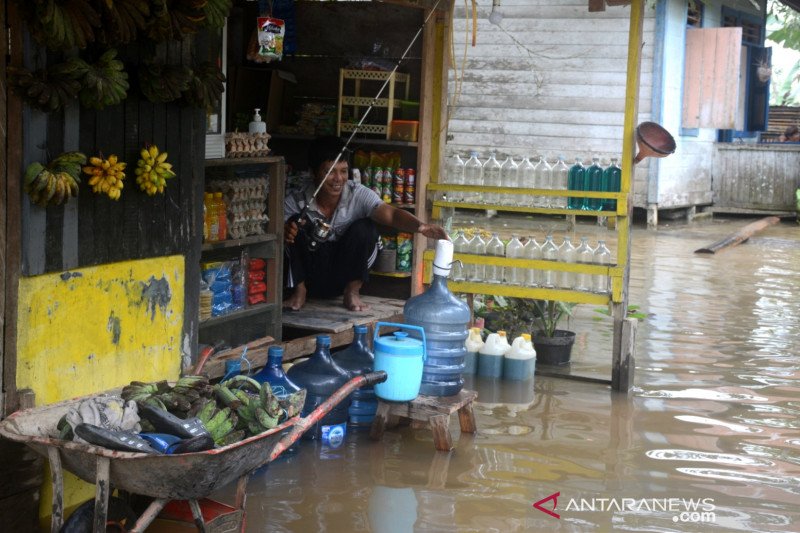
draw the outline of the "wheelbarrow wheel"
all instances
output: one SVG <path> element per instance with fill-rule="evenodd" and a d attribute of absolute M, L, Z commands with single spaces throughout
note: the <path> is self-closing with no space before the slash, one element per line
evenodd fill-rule
<path fill-rule="evenodd" d="M 124 500 L 114 497 L 109 497 L 106 527 L 106 532 L 111 533 L 124 533 L 134 526 L 138 518 L 137 514 L 133 510 Z M 60 533 L 91 533 L 93 526 L 95 499 L 91 499 L 78 506 L 61 528 Z"/>

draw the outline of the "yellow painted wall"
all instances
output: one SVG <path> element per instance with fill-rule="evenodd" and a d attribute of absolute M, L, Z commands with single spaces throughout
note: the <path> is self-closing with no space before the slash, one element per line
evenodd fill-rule
<path fill-rule="evenodd" d="M 106 265 L 19 279 L 17 361 L 17 389 L 28 388 L 34 390 L 37 406 L 98 392 L 124 385 L 133 380 L 149 381 L 178 378 L 180 372 L 185 280 L 183 256 L 168 256 Z M 70 475 L 65 475 L 65 507 L 70 507 L 94 496 L 94 487 Z M 41 498 L 41 516 L 50 515 L 51 494 L 49 476 L 44 483 Z"/>

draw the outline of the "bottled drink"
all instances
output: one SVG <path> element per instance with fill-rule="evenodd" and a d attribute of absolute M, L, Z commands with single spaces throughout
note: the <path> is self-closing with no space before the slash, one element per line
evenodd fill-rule
<path fill-rule="evenodd" d="M 569 181 L 569 167 L 566 165 L 564 156 L 560 155 L 557 162 L 552 169 L 552 190 L 567 190 Z M 550 207 L 559 208 L 567 208 L 567 198 L 564 196 L 554 196 L 550 198 Z"/>
<path fill-rule="evenodd" d="M 517 267 L 505 267 L 504 272 L 504 279 L 507 284 L 516 285 L 523 285 L 525 278 L 524 269 Z M 512 235 L 512 238 L 506 246 L 505 255 L 508 258 L 518 259 L 523 257 L 523 246 L 517 235 Z"/>
<path fill-rule="evenodd" d="M 523 248 L 523 254 L 524 258 L 534 260 L 542 259 L 541 247 L 533 236 L 529 236 Z M 527 269 L 525 272 L 525 285 L 531 287 L 537 287 L 542 285 L 542 270 L 537 268 L 535 269 Z"/>
<path fill-rule="evenodd" d="M 579 191 L 585 190 L 585 168 L 581 162 L 580 158 L 576 158 L 573 166 L 569 168 L 568 190 Z M 568 197 L 568 202 L 567 207 L 570 209 L 583 209 L 583 203 L 585 199 L 581 197 Z"/>
<path fill-rule="evenodd" d="M 611 263 L 611 252 L 606 246 L 604 240 L 599 240 L 597 249 L 593 252 L 593 263 L 599 265 L 607 265 Z M 597 274 L 593 276 L 593 291 L 599 293 L 609 293 L 609 277 L 603 274 Z"/>
<path fill-rule="evenodd" d="M 455 253 L 469 253 L 469 242 L 461 230 L 459 231 L 453 243 Z M 451 269 L 451 278 L 455 281 L 464 281 L 466 278 L 466 270 L 468 265 L 463 266 L 458 262 L 454 262 Z"/>
<path fill-rule="evenodd" d="M 228 235 L 227 230 L 227 206 L 224 198 L 222 192 L 218 192 L 213 195 L 217 206 L 218 221 L 219 227 L 219 240 L 226 240 Z"/>
<path fill-rule="evenodd" d="M 216 206 L 213 193 L 205 193 L 204 198 L 204 214 L 205 218 L 204 223 L 205 228 L 204 232 L 207 242 L 213 242 L 219 240 L 219 229 L 218 220 L 216 212 Z"/>
<path fill-rule="evenodd" d="M 588 242 L 588 238 L 582 236 L 580 245 L 576 251 L 576 262 L 582 264 L 592 264 L 593 260 L 593 251 Z M 575 290 L 591 292 L 593 287 L 593 282 L 591 274 L 583 273 L 578 273 L 576 277 L 576 281 Z"/>
<path fill-rule="evenodd" d="M 602 192 L 602 183 L 603 171 L 599 163 L 599 157 L 593 157 L 591 165 L 585 169 L 585 176 L 584 180 L 585 186 L 585 190 Z M 602 210 L 603 199 L 595 198 L 584 198 L 583 205 L 583 209 L 594 210 Z"/>
<path fill-rule="evenodd" d="M 500 174 L 500 186 L 518 188 L 519 186 L 519 167 L 510 155 L 501 165 Z M 500 198 L 500 203 L 504 205 L 516 205 L 518 195 L 512 194 L 503 194 Z"/>
<path fill-rule="evenodd" d="M 482 172 L 483 172 L 483 164 L 478 160 L 478 151 L 470 151 L 470 158 L 465 162 L 464 171 L 464 181 L 465 185 L 477 186 L 481 186 L 484 184 Z M 473 203 L 480 203 L 480 193 L 472 192 L 464 193 L 461 201 Z"/>
<path fill-rule="evenodd" d="M 503 243 L 499 238 L 498 234 L 494 233 L 491 238 L 486 244 L 486 250 L 485 254 L 488 256 L 503 257 L 505 254 L 505 247 Z M 496 264 L 491 264 L 486 266 L 485 275 L 485 281 L 489 283 L 503 283 L 503 267 Z"/>
<path fill-rule="evenodd" d="M 469 281 L 478 282 L 482 282 L 486 281 L 486 265 L 480 264 L 467 265 L 469 266 L 467 273 Z M 470 242 L 469 247 L 469 253 L 476 255 L 486 255 L 486 244 L 480 236 L 477 233 Z"/>
<path fill-rule="evenodd" d="M 458 154 L 454 154 L 451 158 L 448 159 L 446 169 L 446 183 L 453 185 L 465 185 L 465 173 L 465 163 Z M 451 191 L 447 193 L 448 201 L 463 201 L 463 192 Z"/>
<path fill-rule="evenodd" d="M 557 261 L 558 259 L 558 246 L 553 241 L 552 235 L 547 235 L 544 243 L 541 248 L 542 259 L 546 260 Z M 550 288 L 555 288 L 557 284 L 556 273 L 555 271 L 548 269 L 543 272 L 541 287 Z"/>
<path fill-rule="evenodd" d="M 519 165 L 518 174 L 520 187 L 525 188 L 535 188 L 535 166 L 526 156 Z M 516 203 L 515 205 L 526 206 L 531 204 L 531 198 L 524 195 L 517 195 L 515 199 Z"/>
<path fill-rule="evenodd" d="M 491 151 L 489 158 L 483 163 L 483 185 L 489 187 L 497 187 L 501 186 L 500 175 L 501 166 L 495 156 L 495 151 Z M 500 195 L 497 193 L 486 193 L 483 202 L 490 204 L 498 204 L 500 200 Z"/>
<path fill-rule="evenodd" d="M 603 191 L 610 192 L 620 192 L 621 178 L 621 168 L 619 167 L 617 158 L 612 158 L 611 163 L 603 172 Z M 603 199 L 603 209 L 611 211 L 616 211 L 617 207 L 617 201 L 614 199 Z"/>
<path fill-rule="evenodd" d="M 564 241 L 559 248 L 559 261 L 565 263 L 576 263 L 576 248 L 571 242 L 570 236 L 565 236 Z M 560 271 L 560 280 L 559 287 L 566 289 L 572 289 L 575 285 L 575 272 Z"/>
<path fill-rule="evenodd" d="M 553 185 L 552 182 L 552 167 L 549 165 L 544 157 L 540 157 L 540 162 L 536 165 L 535 172 L 535 187 L 539 189 L 551 189 Z M 541 195 L 536 197 L 534 201 L 535 205 L 542 207 L 546 207 L 549 206 L 551 197 Z"/>
<path fill-rule="evenodd" d="M 465 359 L 464 374 L 475 374 L 477 370 L 478 353 L 483 346 L 484 342 L 481 337 L 481 328 L 477 327 L 472 327 L 465 343 L 466 354 Z"/>
<path fill-rule="evenodd" d="M 498 378 L 502 377 L 503 369 L 503 356 L 511 349 L 506 337 L 506 332 L 501 330 L 495 333 L 489 333 L 483 347 L 480 348 L 477 367 L 478 375 L 493 378 Z"/>

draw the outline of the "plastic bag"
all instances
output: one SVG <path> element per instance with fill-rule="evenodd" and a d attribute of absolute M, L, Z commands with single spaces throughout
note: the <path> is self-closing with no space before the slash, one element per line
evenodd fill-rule
<path fill-rule="evenodd" d="M 285 24 L 283 20 L 270 17 L 258 17 L 257 21 L 258 35 L 258 44 L 259 46 L 257 55 L 261 58 L 270 61 L 278 61 L 282 59 L 285 30 Z"/>

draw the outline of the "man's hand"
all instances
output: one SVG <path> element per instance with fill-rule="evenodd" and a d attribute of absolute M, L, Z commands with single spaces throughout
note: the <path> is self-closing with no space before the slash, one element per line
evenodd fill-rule
<path fill-rule="evenodd" d="M 285 223 L 284 228 L 284 239 L 286 244 L 293 244 L 298 233 L 299 229 L 297 222 L 294 220 L 290 220 Z"/>
<path fill-rule="evenodd" d="M 422 223 L 418 228 L 418 232 L 429 238 L 433 239 L 437 239 L 450 240 L 445 230 L 441 226 L 432 224 L 426 224 Z"/>

